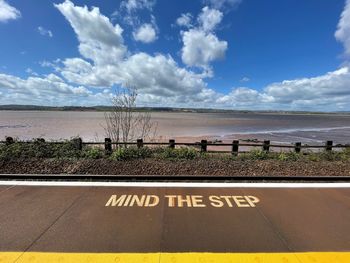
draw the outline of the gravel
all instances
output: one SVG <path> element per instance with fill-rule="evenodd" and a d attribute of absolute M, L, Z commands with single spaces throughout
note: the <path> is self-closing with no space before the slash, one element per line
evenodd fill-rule
<path fill-rule="evenodd" d="M 93 160 L 87 159 L 76 160 L 44 159 L 15 159 L 7 161 L 0 161 L 0 173 L 5 174 L 80 174 L 103 175 L 193 175 L 234 176 L 328 176 L 350 176 L 350 161 L 320 161 L 316 162 L 308 161 L 249 160 L 247 161 L 238 160 L 216 159 L 175 160 L 168 160 L 151 158 L 149 159 L 141 159 L 126 161 L 115 161 L 104 159 Z"/>

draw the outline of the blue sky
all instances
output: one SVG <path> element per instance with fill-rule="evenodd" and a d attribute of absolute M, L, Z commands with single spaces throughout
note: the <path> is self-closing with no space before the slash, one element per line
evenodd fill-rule
<path fill-rule="evenodd" d="M 49 1 L 41 0 L 34 6 L 32 2 L 16 0 L 0 0 L 0 104 L 75 105 L 95 105 L 108 104 L 115 88 L 129 85 L 137 88 L 139 93 L 138 105 L 153 106 L 196 107 L 238 109 L 291 110 L 316 110 L 329 111 L 350 110 L 350 71 L 349 67 L 350 45 L 350 1 L 338 0 L 279 1 L 275 0 L 256 1 L 252 0 L 184 0 L 170 1 L 162 0 L 70 1 Z"/>

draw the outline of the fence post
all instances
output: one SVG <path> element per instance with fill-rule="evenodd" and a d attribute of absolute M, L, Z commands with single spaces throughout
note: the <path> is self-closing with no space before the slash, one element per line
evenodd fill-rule
<path fill-rule="evenodd" d="M 174 139 L 170 139 L 169 142 L 169 148 L 174 149 L 175 149 L 175 140 Z"/>
<path fill-rule="evenodd" d="M 239 141 L 237 140 L 233 140 L 232 145 L 232 155 L 238 155 L 239 149 Z"/>
<path fill-rule="evenodd" d="M 108 154 L 110 154 L 112 151 L 112 140 L 109 138 L 105 138 L 105 145 L 104 143 L 105 148 L 105 152 Z"/>
<path fill-rule="evenodd" d="M 332 151 L 333 141 L 327 141 L 326 144 L 326 151 Z"/>
<path fill-rule="evenodd" d="M 143 146 L 143 139 L 137 139 L 137 148 L 142 148 Z"/>
<path fill-rule="evenodd" d="M 270 148 L 270 141 L 269 140 L 265 140 L 263 144 L 263 151 L 268 152 L 269 152 Z"/>
<path fill-rule="evenodd" d="M 82 150 L 83 146 L 82 138 L 78 137 L 79 138 L 74 138 L 73 140 L 73 144 L 74 144 L 77 150 Z"/>
<path fill-rule="evenodd" d="M 207 152 L 207 140 L 201 140 L 201 152 Z"/>
<path fill-rule="evenodd" d="M 6 139 L 6 145 L 10 145 L 14 143 L 14 139 L 11 137 L 6 137 L 5 141 Z"/>
<path fill-rule="evenodd" d="M 301 142 L 297 142 L 296 144 L 295 142 L 295 151 L 296 153 L 300 153 L 301 151 Z"/>

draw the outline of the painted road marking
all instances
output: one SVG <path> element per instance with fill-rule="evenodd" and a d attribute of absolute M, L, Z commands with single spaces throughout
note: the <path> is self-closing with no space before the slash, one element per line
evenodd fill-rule
<path fill-rule="evenodd" d="M 308 184 L 311 188 L 274 187 L 270 188 L 256 187 L 254 183 L 246 187 L 239 187 L 235 184 L 223 184 L 219 187 L 171 187 L 156 187 L 142 186 L 134 187 L 133 182 L 121 187 L 71 187 L 70 182 L 63 186 L 52 185 L 48 187 L 37 181 L 35 186 L 17 185 L 0 194 L 0 262 L 63 262 L 107 262 L 132 263 L 136 262 L 193 263 L 276 263 L 350 263 L 350 188 L 337 188 L 332 184 L 326 184 L 328 188 L 318 188 L 313 184 Z"/>
<path fill-rule="evenodd" d="M 21 263 L 53 263 L 57 262 L 64 263 L 89 262 L 104 263 L 112 262 L 123 263 L 249 263 L 323 263 L 350 263 L 350 253 L 344 252 L 321 252 L 299 253 L 51 253 L 29 252 L 24 253 L 14 252 L 5 252 L 0 254 L 0 262 L 8 263 L 12 262 Z"/>
<path fill-rule="evenodd" d="M 0 181 L 0 186 L 55 186 L 90 187 L 141 187 L 150 188 L 154 187 L 175 188 L 181 187 L 182 188 L 290 188 L 294 189 L 301 188 L 350 188 L 350 183 L 229 183 L 231 182 L 223 183 L 212 183 L 168 182 L 92 182 L 58 181 Z"/>

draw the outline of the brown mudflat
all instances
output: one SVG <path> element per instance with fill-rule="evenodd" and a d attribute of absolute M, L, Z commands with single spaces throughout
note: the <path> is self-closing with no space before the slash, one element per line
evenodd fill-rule
<path fill-rule="evenodd" d="M 331 252 L 350 251 L 350 189 L 320 189 L 312 188 L 308 189 L 228 188 L 194 188 L 88 187 L 34 186 L 0 186 L 0 251 L 69 252 L 140 252 L 297 252 Z M 128 196 L 146 197 L 140 204 L 127 201 Z M 147 205 L 145 201 L 147 196 L 159 197 L 158 203 L 151 201 Z M 247 196 L 258 198 L 259 200 L 249 205 Z"/>

